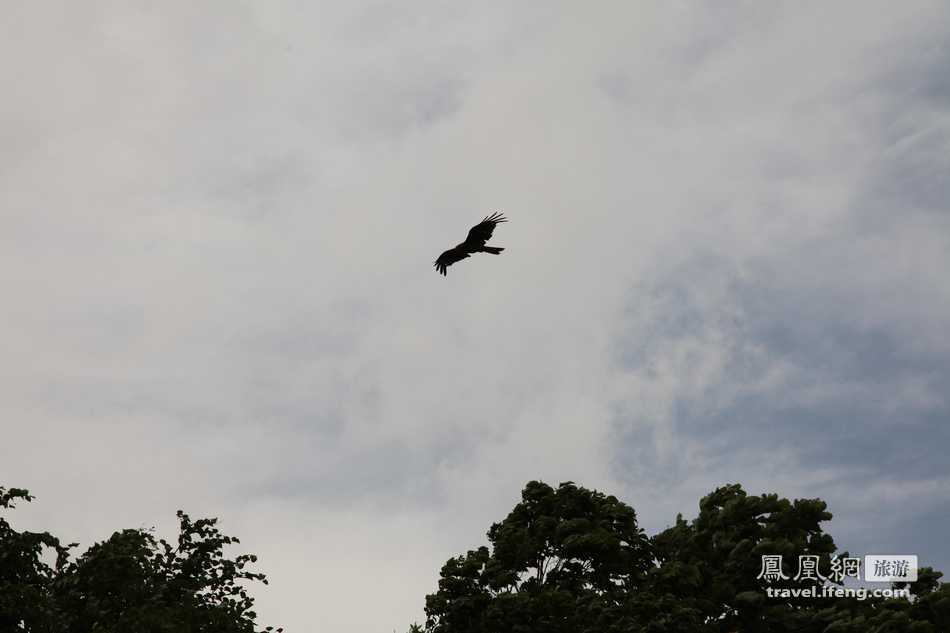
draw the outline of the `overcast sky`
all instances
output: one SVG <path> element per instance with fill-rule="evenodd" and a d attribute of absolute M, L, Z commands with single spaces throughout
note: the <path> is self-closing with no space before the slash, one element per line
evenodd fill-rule
<path fill-rule="evenodd" d="M 123 527 L 151 527 L 173 536 L 175 509 L 220 518 L 224 532 L 238 535 L 272 582 L 256 589 L 261 622 L 297 631 L 401 631 L 418 619 L 445 559 L 486 542 L 485 531 L 511 509 L 527 480 L 574 481 L 629 501 L 650 534 L 697 512 L 699 498 L 721 484 L 741 482 L 749 492 L 825 498 L 836 518 L 828 527 L 839 546 L 857 554 L 911 553 L 950 573 L 950 184 L 950 5 L 944 2 L 411 2 L 88 2 L 4 2 L 0 24 L 0 485 L 28 487 L 38 500 L 15 511 L 14 524 L 90 544 Z M 504 254 L 474 256 L 438 276 L 431 262 L 494 209 L 508 214 L 492 240 Z"/>

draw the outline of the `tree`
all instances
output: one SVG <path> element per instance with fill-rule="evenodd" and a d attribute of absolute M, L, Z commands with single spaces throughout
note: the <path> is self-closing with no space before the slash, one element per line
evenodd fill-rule
<path fill-rule="evenodd" d="M 232 559 L 224 555 L 224 547 L 239 543 L 239 539 L 221 534 L 214 519 L 194 520 L 179 510 L 179 536 L 174 546 L 163 539 L 156 540 L 149 531 L 138 529 L 120 530 L 72 560 L 68 551 L 76 545 L 63 546 L 49 533 L 15 532 L 6 520 L 0 519 L 0 633 L 8 631 L 99 633 L 179 631 L 195 632 L 250 633 L 258 631 L 252 597 L 246 592 L 244 581 L 268 583 L 264 575 L 244 569 L 257 558 L 247 553 Z M 17 498 L 28 502 L 33 498 L 23 489 L 0 490 L 0 507 L 10 509 Z M 51 549 L 56 552 L 56 563 L 52 568 L 41 561 L 45 551 Z"/>
<path fill-rule="evenodd" d="M 950 630 L 950 585 L 938 583 L 941 573 L 922 567 L 918 581 L 908 585 L 914 599 L 798 598 L 768 598 L 764 589 L 821 586 L 821 578 L 795 578 L 800 555 L 827 571 L 837 546 L 821 526 L 833 517 L 821 499 L 786 500 L 774 494 L 750 496 L 738 485 L 723 486 L 700 500 L 699 517 L 689 522 L 678 516 L 674 525 L 649 539 L 637 526 L 635 510 L 614 498 L 564 482 L 556 489 L 539 482 L 529 482 L 512 512 L 488 531 L 489 547 L 483 546 L 451 559 L 443 566 L 437 592 L 426 597 L 426 631 L 433 633 L 466 633 L 560 631 L 599 633 L 761 633 L 936 633 Z M 781 578 L 773 582 L 762 577 L 762 555 L 782 555 Z"/>
<path fill-rule="evenodd" d="M 59 540 L 48 533 L 16 532 L 4 518 L 0 515 L 0 633 L 20 630 L 21 621 L 39 630 L 56 630 L 56 625 L 62 623 L 50 590 L 57 569 L 62 567 L 68 554 L 68 548 L 60 545 Z M 6 489 L 0 486 L 0 509 L 13 509 L 18 499 L 29 503 L 32 499 L 27 490 L 16 488 Z M 56 554 L 56 570 L 41 560 L 45 550 L 53 550 Z"/>
<path fill-rule="evenodd" d="M 633 509 L 613 497 L 579 487 L 570 482 L 563 483 L 556 489 L 539 482 L 531 482 L 524 489 L 521 501 L 504 520 L 491 526 L 488 535 L 492 550 L 484 546 L 448 561 L 443 568 L 438 592 L 426 598 L 427 629 L 443 633 L 506 630 L 516 632 L 542 631 L 575 633 L 586 630 L 582 625 L 596 614 L 614 608 L 618 597 L 641 586 L 652 557 L 648 541 L 639 527 Z"/>
<path fill-rule="evenodd" d="M 821 523 L 832 518 L 825 503 L 819 499 L 789 501 L 774 495 L 748 496 L 740 485 L 729 485 L 718 489 L 701 500 L 699 517 L 689 524 L 678 515 L 676 524 L 652 538 L 658 563 L 653 576 L 653 591 L 675 595 L 689 602 L 716 631 L 759 631 L 794 630 L 802 626 L 802 607 L 815 605 L 815 599 L 799 598 L 784 602 L 768 601 L 760 577 L 762 556 L 780 554 L 783 562 L 782 573 L 789 578 L 770 583 L 777 588 L 821 584 L 816 580 L 793 581 L 799 556 L 817 556 L 820 567 L 827 569 L 836 547 L 831 536 L 823 533 Z"/>

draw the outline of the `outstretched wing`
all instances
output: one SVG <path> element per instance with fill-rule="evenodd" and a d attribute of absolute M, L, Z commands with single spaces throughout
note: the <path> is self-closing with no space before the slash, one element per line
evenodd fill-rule
<path fill-rule="evenodd" d="M 471 228 L 465 241 L 465 245 L 482 246 L 491 238 L 494 229 L 498 223 L 506 222 L 507 220 L 501 213 L 497 212 L 491 215 L 486 217 L 483 221 Z"/>
<path fill-rule="evenodd" d="M 446 268 L 451 265 L 463 259 L 470 257 L 470 253 L 469 253 L 457 246 L 442 253 L 435 262 L 436 269 L 444 276 L 446 275 Z"/>

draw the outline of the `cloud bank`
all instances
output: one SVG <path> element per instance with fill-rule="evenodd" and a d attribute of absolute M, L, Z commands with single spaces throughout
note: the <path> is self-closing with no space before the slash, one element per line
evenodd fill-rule
<path fill-rule="evenodd" d="M 254 553 L 273 583 L 259 594 L 261 619 L 295 630 L 391 630 L 418 618 L 443 560 L 481 542 L 490 523 L 505 516 L 528 479 L 573 480 L 632 502 L 649 532 L 696 512 L 698 497 L 723 483 L 830 501 L 837 544 L 859 553 L 918 553 L 923 561 L 950 570 L 945 533 L 950 514 L 950 401 L 950 248 L 950 82 L 950 16 L 944 3 L 853 3 L 808 7 L 792 3 L 533 5 L 497 3 L 303 3 L 87 3 L 68 8 L 20 3 L 0 24 L 0 68 L 8 94 L 0 105 L 0 286 L 3 290 L 1 483 L 31 488 L 38 502 L 17 511 L 17 520 L 88 544 L 125 525 L 171 530 L 175 509 L 216 517 Z M 495 233 L 503 256 L 472 258 L 437 276 L 431 262 L 484 215 L 498 208 L 512 219 Z"/>

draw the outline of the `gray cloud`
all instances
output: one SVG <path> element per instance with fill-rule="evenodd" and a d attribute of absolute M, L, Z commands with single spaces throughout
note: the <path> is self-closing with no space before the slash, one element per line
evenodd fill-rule
<path fill-rule="evenodd" d="M 170 531 L 175 508 L 219 517 L 261 560 L 273 583 L 260 594 L 262 618 L 297 629 L 390 630 L 418 617 L 443 560 L 482 541 L 489 524 L 507 513 L 527 479 L 572 480 L 628 498 L 651 531 L 694 513 L 699 496 L 724 483 L 830 500 L 838 543 L 861 553 L 909 551 L 950 570 L 945 533 L 950 476 L 940 450 L 947 445 L 950 302 L 947 197 L 947 7 L 934 3 L 690 7 L 468 4 L 416 3 L 409 10 L 378 3 L 165 4 L 160 10 L 102 2 L 66 11 L 21 3 L 0 24 L 0 70 L 10 87 L 0 109 L 0 287 L 4 288 L 0 483 L 29 487 L 39 498 L 16 521 L 88 543 L 121 526 L 153 525 Z M 494 208 L 512 218 L 496 235 L 505 255 L 462 262 L 444 280 L 431 268 L 435 256 Z M 352 608 L 368 591 L 374 612 Z"/>

